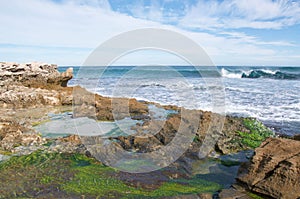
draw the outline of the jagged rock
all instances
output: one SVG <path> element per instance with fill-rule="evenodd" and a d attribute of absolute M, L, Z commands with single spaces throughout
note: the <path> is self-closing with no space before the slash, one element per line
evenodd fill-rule
<path fill-rule="evenodd" d="M 249 190 L 275 198 L 300 198 L 300 177 L 300 142 L 295 140 L 275 138 L 269 138 L 264 142 L 262 143 L 260 147 L 255 150 L 255 154 L 252 159 L 250 163 L 241 168 L 238 177 L 239 182 L 245 184 Z"/>
<path fill-rule="evenodd" d="M 196 115 L 200 117 L 198 123 L 199 121 L 198 129 L 191 130 L 194 134 L 195 138 L 188 152 L 192 153 L 199 152 L 201 145 L 201 149 L 205 156 L 215 150 L 225 154 L 227 154 L 238 151 L 248 149 L 247 147 L 242 145 L 242 143 L 236 141 L 238 136 L 237 131 L 247 132 L 250 130 L 245 127 L 241 118 L 227 117 L 223 117 L 217 114 L 214 114 L 210 112 L 186 110 L 187 115 Z M 117 138 L 120 142 L 123 148 L 127 150 L 136 150 L 135 141 L 135 137 L 142 135 L 149 138 L 144 138 L 143 143 L 139 145 L 143 147 L 137 149 L 148 152 L 154 150 L 159 146 L 166 145 L 171 142 L 178 132 L 181 125 L 185 123 L 190 123 L 196 120 L 192 117 L 186 117 L 182 120 L 180 113 L 171 115 L 166 121 L 156 120 L 151 121 L 147 120 L 141 125 L 139 124 L 133 128 L 138 133 L 127 137 L 121 136 Z M 219 122 L 224 118 L 224 125 L 222 130 Z M 153 135 L 160 143 L 156 142 L 154 144 L 152 139 Z M 204 140 L 206 147 L 202 147 Z M 147 132 L 146 135 L 142 133 Z"/>
<path fill-rule="evenodd" d="M 42 107 L 45 105 L 55 106 L 66 105 L 72 105 L 72 88 L 64 88 L 60 89 L 52 90 L 37 88 L 31 88 L 20 85 L 7 85 L 0 88 L 0 107 L 5 108 L 19 108 L 38 107 Z"/>
<path fill-rule="evenodd" d="M 4 139 L 8 134 L 19 131 L 19 130 L 24 132 L 25 131 L 29 129 L 27 129 L 23 126 L 16 122 L 11 120 L 8 120 L 0 118 L 0 140 Z"/>
<path fill-rule="evenodd" d="M 61 79 L 60 81 L 62 82 L 59 84 L 63 87 L 66 87 L 68 82 L 68 80 L 72 79 L 73 75 L 73 68 L 68 68 L 64 73 L 63 71 L 61 75 Z"/>
<path fill-rule="evenodd" d="M 138 135 L 136 136 L 119 136 L 118 138 L 121 142 L 122 147 L 125 149 L 129 149 L 134 150 L 138 152 L 144 152 L 153 151 L 159 148 L 164 145 L 154 136 L 152 135 Z"/>
<path fill-rule="evenodd" d="M 73 96 L 73 105 L 74 117 L 86 117 L 93 118 L 99 120 L 106 121 L 106 120 L 110 121 L 124 119 L 122 118 L 138 115 L 148 115 L 148 108 L 145 103 L 139 102 L 135 99 L 118 98 L 114 98 L 104 97 L 97 94 L 94 94 L 81 87 L 74 87 Z"/>
<path fill-rule="evenodd" d="M 82 144 L 80 137 L 77 135 L 71 135 L 66 137 L 60 138 L 57 139 L 61 142 L 69 142 L 75 144 Z"/>
<path fill-rule="evenodd" d="M 0 123 L 0 148 L 1 148 L 8 151 L 13 151 L 14 148 L 18 146 L 24 146 L 39 145 L 45 143 L 45 139 L 43 138 L 39 135 L 35 133 L 29 132 L 30 130 L 17 123 L 13 121 L 8 121 L 2 120 Z"/>
<path fill-rule="evenodd" d="M 67 88 L 63 89 L 64 86 L 67 86 L 67 82 L 73 77 L 73 69 L 69 68 L 66 72 L 60 73 L 57 70 L 57 65 L 41 63 L 29 63 L 25 64 L 9 63 L 0 63 L 0 106 L 7 108 L 33 107 L 37 107 L 45 105 L 57 106 L 58 105 L 73 104 L 69 101 L 71 101 L 71 94 L 70 89 Z"/>
<path fill-rule="evenodd" d="M 63 86 L 63 87 L 67 86 L 67 82 L 73 77 L 73 69 L 69 68 L 66 72 L 60 74 L 57 70 L 57 65 L 51 64 L 42 63 L 38 63 L 34 62 L 34 63 L 21 64 L 13 63 L 0 63 L 0 80 L 3 81 L 13 82 L 17 82 L 27 87 L 44 88 L 53 88 L 59 86 Z"/>
<path fill-rule="evenodd" d="M 75 137 L 71 137 L 72 138 L 66 137 L 68 138 L 59 139 L 55 140 L 47 149 L 47 151 L 51 152 L 68 153 L 74 153 L 85 154 L 87 153 L 87 149 L 86 149 L 85 145 L 81 144 L 79 139 L 77 141 Z M 75 138 L 75 141 L 74 139 Z"/>

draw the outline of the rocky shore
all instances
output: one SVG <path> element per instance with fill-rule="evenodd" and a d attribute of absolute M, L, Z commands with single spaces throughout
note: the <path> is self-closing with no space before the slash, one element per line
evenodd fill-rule
<path fill-rule="evenodd" d="M 262 143 L 260 147 L 255 150 L 255 154 L 250 162 L 243 168 L 242 166 L 238 179 L 238 181 L 246 185 L 249 190 L 275 198 L 298 198 L 300 194 L 300 189 L 299 191 L 300 183 L 299 173 L 300 165 L 300 142 L 286 139 L 279 139 L 269 138 L 264 142 Z"/>
<path fill-rule="evenodd" d="M 0 160 L 9 159 L 0 163 L 0 176 L 3 181 L 0 186 L 0 198 L 16 198 L 20 197 L 47 198 L 51 197 L 68 198 L 120 198 L 126 196 L 130 198 L 150 197 L 157 198 L 167 197 L 184 198 L 210 198 L 214 197 L 227 198 L 251 198 L 255 197 L 284 198 L 300 198 L 300 141 L 289 139 L 274 138 L 274 133 L 258 121 L 252 118 L 240 118 L 220 115 L 200 110 L 188 110 L 173 106 L 162 106 L 158 104 L 122 98 L 110 98 L 91 93 L 80 87 L 67 87 L 67 83 L 73 76 L 72 67 L 62 73 L 57 72 L 57 66 L 52 64 L 38 63 L 19 64 L 15 63 L 0 63 Z M 53 112 L 61 113 L 65 111 L 72 111 L 72 118 L 86 117 L 98 121 L 113 121 L 128 118 L 141 121 L 131 128 L 137 133 L 125 136 L 116 136 L 107 138 L 116 148 L 137 153 L 148 153 L 159 150 L 170 143 L 183 126 L 194 133 L 194 139 L 184 154 L 176 161 L 163 169 L 143 174 L 133 174 L 117 171 L 94 159 L 97 155 L 97 149 L 87 144 L 84 139 L 73 132 L 68 137 L 46 138 L 32 127 L 47 121 L 46 113 Z M 196 165 L 206 157 L 227 167 L 239 166 L 237 181 L 233 183 L 231 188 L 223 189 L 219 184 L 199 178 L 199 174 L 195 175 Z M 254 150 L 254 155 L 250 157 L 248 161 L 224 161 L 220 157 L 237 153 L 246 150 Z M 153 119 L 149 104 L 162 109 L 172 111 L 164 120 Z M 25 184 L 16 184 L 18 178 L 16 171 L 22 176 Z M 32 182 L 32 188 L 26 185 L 25 180 Z M 5 173 L 13 175 L 10 179 L 5 177 Z M 40 176 L 34 173 L 35 169 L 41 172 Z M 111 153 L 109 146 L 106 153 Z M 156 132 L 154 135 L 148 132 Z"/>

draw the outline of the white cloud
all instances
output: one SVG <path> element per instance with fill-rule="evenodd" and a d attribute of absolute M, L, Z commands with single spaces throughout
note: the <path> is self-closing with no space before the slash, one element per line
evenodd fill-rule
<path fill-rule="evenodd" d="M 240 41 L 240 42 L 252 44 L 257 45 L 263 45 L 280 46 L 296 46 L 296 45 L 290 42 L 286 41 L 272 41 L 268 42 L 259 40 L 260 39 L 254 36 L 250 36 L 242 32 L 229 32 L 223 31 L 225 32 L 218 32 L 218 34 L 225 35 L 229 38 L 232 39 L 236 39 Z"/>
<path fill-rule="evenodd" d="M 135 5 L 136 9 L 136 15 L 148 15 L 143 19 L 135 18 L 131 16 L 113 11 L 107 1 L 103 0 L 95 0 L 91 1 L 85 0 L 65 0 L 60 3 L 55 3 L 49 0 L 27 0 L 26 2 L 17 0 L 1 1 L 0 12 L 0 60 L 9 61 L 25 61 L 36 60 L 52 62 L 65 65 L 74 64 L 81 64 L 92 49 L 113 36 L 123 32 L 136 29 L 149 27 L 164 28 L 176 31 L 189 37 L 195 41 L 204 48 L 216 64 L 255 64 L 259 63 L 263 64 L 276 61 L 276 55 L 281 52 L 274 50 L 271 46 L 293 46 L 294 44 L 287 41 L 271 41 L 265 42 L 256 37 L 248 35 L 244 33 L 224 30 L 219 33 L 196 32 L 180 28 L 184 26 L 212 28 L 221 28 L 230 23 L 232 27 L 240 27 L 247 19 L 251 26 L 265 26 L 268 22 L 270 27 L 278 28 L 282 26 L 276 22 L 270 21 L 256 22 L 257 18 L 250 17 L 250 8 L 245 8 L 245 2 L 235 1 L 228 1 L 221 3 L 214 1 L 200 1 L 196 7 L 192 8 L 181 22 L 181 26 L 164 25 L 158 22 L 153 22 L 163 20 L 163 11 L 158 9 L 159 5 L 154 4 L 148 8 L 146 13 L 138 10 L 139 5 Z M 279 16 L 277 9 L 284 10 L 276 4 L 268 13 L 263 14 L 261 9 L 254 10 L 256 14 L 265 20 Z M 232 9 L 245 9 L 244 18 L 241 22 L 234 18 L 236 14 L 228 12 Z M 288 10 L 292 13 L 297 14 L 297 9 L 286 5 L 285 14 Z M 20 45 L 23 47 L 8 47 L 2 44 L 13 44 Z M 294 24 L 297 20 L 289 18 L 289 23 Z M 229 13 L 231 18 L 219 17 Z M 264 57 L 272 57 L 272 60 L 265 61 Z M 139 56 L 140 61 L 148 62 L 141 56 Z M 251 3 L 248 6 L 253 7 L 257 1 Z M 127 64 L 130 59 L 126 59 Z M 254 25 L 249 22 L 256 23 Z M 157 60 L 164 58 L 160 57 Z"/>
<path fill-rule="evenodd" d="M 96 47 L 101 42 L 121 32 L 130 30 L 141 27 L 159 26 L 158 23 L 138 19 L 113 12 L 109 9 L 104 9 L 101 7 L 94 7 L 87 4 L 81 4 L 85 1 L 68 1 L 62 4 L 57 4 L 44 0 L 28 0 L 25 2 L 17 0 L 12 0 L 1 3 L 0 22 L 1 26 L 0 43 L 11 43 L 35 45 L 65 46 L 88 47 Z"/>
<path fill-rule="evenodd" d="M 233 28 L 244 28 L 267 29 L 279 29 L 285 26 L 288 26 L 300 23 L 300 2 L 296 1 L 282 0 L 274 0 L 276 1 L 268 0 L 238 0 L 210 1 L 200 0 L 196 6 L 192 7 L 185 17 L 181 20 L 180 25 L 183 27 L 208 29 L 215 28 L 222 28 L 226 29 Z"/>

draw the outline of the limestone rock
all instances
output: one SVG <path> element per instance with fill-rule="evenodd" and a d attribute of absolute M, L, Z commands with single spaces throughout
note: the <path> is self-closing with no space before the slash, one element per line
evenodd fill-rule
<path fill-rule="evenodd" d="M 45 105 L 49 105 L 56 106 L 61 104 L 60 97 L 65 94 L 63 93 L 65 92 L 59 92 L 55 90 L 51 90 L 36 88 L 31 88 L 20 85 L 8 85 L 4 87 L 0 87 L 0 105 L 4 108 L 36 107 Z"/>
<path fill-rule="evenodd" d="M 39 145 L 45 142 L 45 139 L 44 139 L 39 135 L 35 133 L 29 132 L 28 133 L 29 129 L 27 129 L 21 125 L 13 121 L 9 121 L 1 120 L 0 123 L 0 148 L 1 148 L 8 151 L 13 151 L 14 148 L 18 146 L 26 146 Z"/>
<path fill-rule="evenodd" d="M 104 121 L 110 121 L 123 119 L 126 117 L 130 117 L 136 115 L 148 115 L 148 109 L 147 105 L 134 99 L 118 98 L 114 98 L 104 97 L 97 94 L 94 94 L 81 87 L 74 87 L 73 96 L 73 103 L 74 117 L 87 117 L 96 119 Z"/>
<path fill-rule="evenodd" d="M 252 159 L 251 163 L 245 168 L 241 168 L 239 173 L 238 180 L 247 186 L 249 190 L 275 198 L 299 198 L 300 196 L 300 142 L 295 140 L 275 138 L 268 138 L 260 147 L 255 150 L 255 154 Z"/>
<path fill-rule="evenodd" d="M 20 64 L 14 63 L 0 63 L 0 81 L 6 81 L 10 82 L 19 83 L 27 87 L 44 88 L 61 86 L 66 87 L 68 82 L 73 76 L 73 69 L 69 68 L 66 72 L 60 74 L 57 70 L 57 65 L 52 64 L 42 63 L 33 62 L 33 63 Z"/>
<path fill-rule="evenodd" d="M 124 149 L 133 149 L 138 152 L 144 152 L 153 151 L 161 147 L 162 145 L 162 144 L 157 138 L 152 135 L 139 135 L 135 136 L 125 136 L 127 137 L 121 136 L 119 137 L 121 144 Z"/>
<path fill-rule="evenodd" d="M 28 63 L 24 64 L 10 63 L 5 63 L 1 62 L 0 65 L 0 107 L 9 108 L 18 108 L 37 107 L 45 105 L 57 106 L 58 105 L 68 105 L 72 104 L 72 93 L 69 88 L 64 88 L 69 80 L 73 77 L 73 69 L 69 68 L 66 72 L 60 73 L 57 70 L 57 65 L 42 63 Z"/>
<path fill-rule="evenodd" d="M 51 152 L 68 153 L 74 153 L 85 154 L 87 153 L 87 149 L 86 148 L 83 144 L 82 145 L 79 137 L 74 135 L 72 135 L 64 138 L 60 138 L 56 140 L 51 144 L 47 150 Z"/>
<path fill-rule="evenodd" d="M 77 135 L 71 135 L 66 137 L 60 138 L 57 139 L 61 142 L 68 142 L 79 145 L 80 144 L 82 144 L 80 137 Z"/>
<path fill-rule="evenodd" d="M 60 83 L 62 87 L 66 87 L 68 82 L 68 80 L 70 80 L 73 76 L 73 68 L 68 68 L 66 71 L 61 74 L 61 83 Z"/>

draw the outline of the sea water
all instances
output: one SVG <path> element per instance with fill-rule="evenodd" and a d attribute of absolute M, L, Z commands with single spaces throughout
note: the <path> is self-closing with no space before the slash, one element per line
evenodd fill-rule
<path fill-rule="evenodd" d="M 210 111 L 214 111 L 214 101 L 216 97 L 216 92 L 220 92 L 222 98 L 224 93 L 224 114 L 237 116 L 254 117 L 260 120 L 265 124 L 281 134 L 294 135 L 300 133 L 300 67 L 256 67 L 232 66 L 204 67 L 182 66 L 149 66 L 145 67 L 141 66 L 118 66 L 102 67 L 72 66 L 74 70 L 74 78 L 68 82 L 69 86 L 81 85 L 91 91 L 104 96 L 119 97 L 132 97 L 142 100 L 156 102 L 166 105 L 175 105 L 187 108 L 195 108 Z M 66 70 L 69 66 L 59 67 L 60 72 Z M 216 85 L 208 84 L 207 82 L 220 82 Z"/>

